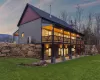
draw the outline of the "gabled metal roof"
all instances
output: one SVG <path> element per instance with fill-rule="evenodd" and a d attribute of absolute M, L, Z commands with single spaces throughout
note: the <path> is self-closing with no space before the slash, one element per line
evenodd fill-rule
<path fill-rule="evenodd" d="M 27 4 L 27 5 L 20 20 L 18 24 L 19 27 L 20 23 L 20 22 L 25 12 L 27 7 L 29 7 L 34 11 L 42 18 L 46 19 L 57 24 L 61 25 L 63 28 L 71 30 L 71 31 L 76 33 L 80 34 L 82 33 L 77 32 L 72 26 L 68 24 L 64 21 L 52 15 L 51 16 L 50 18 L 50 14 L 44 11 L 37 8 L 30 4 Z"/>
<path fill-rule="evenodd" d="M 52 15 L 51 16 L 50 18 L 50 14 L 46 12 L 35 7 L 29 4 L 28 3 L 29 7 L 31 7 L 31 9 L 32 9 L 39 15 L 43 18 L 44 18 L 51 21 L 62 25 L 66 27 L 72 28 L 72 26 L 71 26 L 64 21 Z"/>

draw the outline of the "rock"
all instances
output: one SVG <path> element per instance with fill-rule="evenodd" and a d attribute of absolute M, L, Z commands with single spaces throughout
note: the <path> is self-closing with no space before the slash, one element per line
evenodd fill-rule
<path fill-rule="evenodd" d="M 35 50 L 31 47 L 27 50 L 31 51 Z"/>
<path fill-rule="evenodd" d="M 10 44 L 9 46 L 13 48 L 16 47 L 16 44 Z"/>
<path fill-rule="evenodd" d="M 6 54 L 0 54 L 0 57 L 6 57 Z"/>
<path fill-rule="evenodd" d="M 41 48 L 41 45 L 36 45 L 36 48 Z"/>
<path fill-rule="evenodd" d="M 0 52 L 5 53 L 9 53 L 11 51 L 9 50 L 3 50 Z"/>
<path fill-rule="evenodd" d="M 3 48 L 5 46 L 8 46 L 8 43 L 6 43 L 2 44 Z"/>
<path fill-rule="evenodd" d="M 29 48 L 29 45 L 27 44 L 26 43 L 23 47 L 27 49 Z"/>
<path fill-rule="evenodd" d="M 27 56 L 32 57 L 34 54 L 34 52 L 30 51 L 29 50 Z"/>
<path fill-rule="evenodd" d="M 35 47 L 35 45 L 33 44 L 29 44 L 30 47 Z"/>

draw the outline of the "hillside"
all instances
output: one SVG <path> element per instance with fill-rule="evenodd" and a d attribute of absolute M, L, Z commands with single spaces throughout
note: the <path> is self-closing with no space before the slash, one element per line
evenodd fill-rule
<path fill-rule="evenodd" d="M 13 37 L 11 36 L 13 35 L 5 34 L 0 34 L 0 42 L 11 42 Z"/>

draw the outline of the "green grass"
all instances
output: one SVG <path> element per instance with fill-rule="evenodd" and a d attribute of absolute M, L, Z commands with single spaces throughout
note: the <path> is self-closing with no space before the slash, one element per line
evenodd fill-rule
<path fill-rule="evenodd" d="M 97 56 L 93 56 L 83 57 L 78 59 L 67 61 L 63 63 L 53 64 L 49 64 L 48 66 L 44 67 L 32 67 L 20 66 L 16 64 L 23 63 L 30 63 L 38 60 L 32 59 L 16 58 L 0 58 L 0 80 L 100 80 L 100 55 L 95 55 Z"/>

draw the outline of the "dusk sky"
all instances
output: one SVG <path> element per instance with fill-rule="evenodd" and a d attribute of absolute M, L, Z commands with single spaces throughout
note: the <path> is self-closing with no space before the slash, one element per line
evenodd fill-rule
<path fill-rule="evenodd" d="M 52 15 L 59 16 L 60 12 L 64 10 L 66 10 L 70 15 L 74 15 L 76 10 L 76 5 L 79 4 L 80 6 L 84 11 L 84 16 L 89 12 L 100 12 L 100 0 L 0 0 L 0 34 L 11 34 L 18 29 L 17 26 L 18 20 L 19 22 L 20 16 L 21 16 L 24 9 L 26 5 L 26 3 L 28 3 L 32 4 L 32 5 L 37 7 L 47 12 L 50 12 L 49 9 L 50 11 L 49 6 L 51 3 L 52 7 Z"/>

